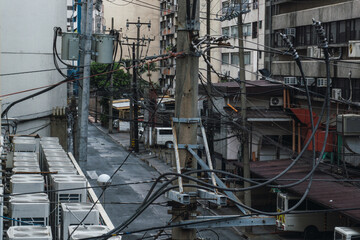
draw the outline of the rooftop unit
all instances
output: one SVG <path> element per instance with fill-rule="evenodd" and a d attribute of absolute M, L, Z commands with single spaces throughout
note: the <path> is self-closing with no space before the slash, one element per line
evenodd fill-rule
<path fill-rule="evenodd" d="M 15 220 L 12 221 L 12 226 L 16 226 L 27 225 L 31 224 L 34 225 L 49 226 L 50 203 L 47 194 L 43 193 L 38 193 L 36 194 L 29 194 L 14 196 L 10 196 L 10 206 L 11 218 Z"/>
<path fill-rule="evenodd" d="M 100 236 L 110 231 L 108 227 L 107 226 L 99 225 L 93 225 L 89 226 L 85 226 L 87 227 L 81 226 L 79 226 L 75 231 L 76 226 L 70 226 L 68 230 L 69 230 L 69 233 L 71 233 L 74 231 L 74 232 L 71 237 L 70 239 L 72 240 L 76 240 L 85 238 L 90 237 L 95 237 Z M 112 240 L 118 239 L 121 239 L 121 237 L 111 237 L 113 238 L 108 238 Z"/>
<path fill-rule="evenodd" d="M 35 139 L 33 138 L 16 138 L 11 142 L 13 142 L 13 146 L 14 152 L 36 152 L 36 146 L 37 144 Z"/>
<path fill-rule="evenodd" d="M 52 240 L 52 235 L 50 227 L 46 226 L 45 227 L 35 226 L 13 226 L 8 229 L 7 234 L 9 240 Z"/>
<path fill-rule="evenodd" d="M 65 156 L 60 157 L 56 156 L 55 157 L 51 156 L 48 157 L 47 156 L 45 161 L 43 161 L 43 165 L 42 168 L 46 170 L 48 170 L 51 165 L 51 163 L 58 163 L 71 164 L 73 167 L 73 165 L 69 157 Z M 56 164 L 55 166 L 57 166 Z M 62 166 L 61 164 L 60 166 Z"/>
<path fill-rule="evenodd" d="M 84 176 L 76 175 L 59 175 L 53 174 L 55 175 L 51 175 L 51 186 L 52 190 L 64 190 L 62 191 L 58 191 L 52 192 L 50 196 L 51 204 L 51 211 L 55 211 L 51 218 L 51 223 L 54 235 L 57 237 L 57 230 L 60 226 L 61 220 L 61 210 L 60 212 L 61 207 L 59 205 L 62 203 L 75 203 L 86 202 L 87 196 L 87 192 L 85 188 L 87 184 L 87 180 Z M 80 188 L 82 189 L 68 190 L 66 189 L 73 189 L 75 188 Z"/>
<path fill-rule="evenodd" d="M 341 115 L 338 115 L 337 118 L 337 132 L 348 136 L 360 136 L 360 115 L 358 114 L 345 114 Z"/>
<path fill-rule="evenodd" d="M 86 215 L 89 214 L 88 215 L 82 224 L 87 225 L 95 225 L 99 224 L 99 212 L 96 207 L 91 210 L 91 209 L 93 205 L 92 203 L 63 203 L 61 204 L 62 214 L 62 220 L 61 235 L 60 235 L 62 239 L 67 240 L 67 239 L 69 235 L 68 230 L 69 226 L 79 224 L 79 220 L 83 220 Z"/>
<path fill-rule="evenodd" d="M 39 167 L 14 167 L 12 170 L 13 175 L 14 174 L 21 173 L 40 173 L 41 171 Z"/>
<path fill-rule="evenodd" d="M 58 166 L 56 167 L 49 167 L 49 172 L 57 172 L 57 174 L 66 175 L 76 175 L 78 174 L 77 170 L 73 167 L 69 167 L 65 166 L 66 167 Z"/>
<path fill-rule="evenodd" d="M 16 174 L 11 177 L 10 182 L 10 188 L 12 193 L 20 193 L 39 192 L 43 192 L 44 190 L 45 180 L 44 182 L 44 177 L 38 174 Z"/>
<path fill-rule="evenodd" d="M 284 77 L 284 84 L 289 85 L 297 85 L 298 83 L 297 78 L 295 77 Z"/>

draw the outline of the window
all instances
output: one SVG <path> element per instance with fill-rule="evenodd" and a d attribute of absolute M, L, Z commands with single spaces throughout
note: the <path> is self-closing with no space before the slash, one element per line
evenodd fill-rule
<path fill-rule="evenodd" d="M 259 21 L 259 29 L 262 29 L 262 21 Z"/>
<path fill-rule="evenodd" d="M 229 2 L 227 1 L 223 2 L 222 3 L 222 12 L 223 14 L 227 13 L 229 6 Z"/>
<path fill-rule="evenodd" d="M 238 26 L 232 26 L 231 29 L 231 37 L 236 38 L 238 38 L 239 34 L 238 36 Z"/>
<path fill-rule="evenodd" d="M 252 38 L 257 38 L 258 36 L 258 22 L 253 22 L 252 25 Z"/>
<path fill-rule="evenodd" d="M 237 53 L 231 53 L 231 64 L 234 65 L 239 65 L 239 54 Z"/>
<path fill-rule="evenodd" d="M 246 65 L 251 64 L 251 61 L 250 52 L 244 52 L 244 64 Z"/>
<path fill-rule="evenodd" d="M 225 27 L 223 28 L 222 29 L 222 35 L 225 36 L 230 36 L 229 29 L 229 27 Z"/>
<path fill-rule="evenodd" d="M 247 24 L 244 24 L 243 27 L 243 36 L 250 36 L 251 34 L 251 23 Z"/>
<path fill-rule="evenodd" d="M 229 53 L 222 53 L 222 64 L 229 64 Z"/>
<path fill-rule="evenodd" d="M 253 9 L 258 9 L 258 0 L 253 0 Z"/>

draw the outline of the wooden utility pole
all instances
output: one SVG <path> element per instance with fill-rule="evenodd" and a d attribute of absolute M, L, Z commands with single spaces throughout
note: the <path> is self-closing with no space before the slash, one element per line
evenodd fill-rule
<path fill-rule="evenodd" d="M 208 94 L 207 101 L 207 132 L 208 144 L 210 155 L 212 159 L 213 168 L 216 169 L 216 160 L 214 156 L 214 144 L 213 142 L 214 138 L 212 109 L 211 94 L 212 90 L 211 85 L 211 67 L 208 63 L 207 66 L 207 90 Z M 211 20 L 210 22 L 211 7 L 211 1 L 213 0 L 207 0 L 206 13 L 207 13 L 206 22 L 206 33 L 209 37 L 211 32 L 210 33 L 211 27 L 210 28 Z M 206 54 L 207 54 L 207 60 L 210 64 L 211 60 L 211 51 L 209 46 L 209 49 Z"/>
<path fill-rule="evenodd" d="M 246 103 L 247 99 L 246 94 L 246 85 L 245 70 L 244 55 L 243 32 L 242 14 L 238 14 L 238 38 L 239 52 L 238 50 L 239 58 L 239 78 L 241 89 L 241 121 L 243 133 L 242 136 L 242 154 L 243 170 L 243 174 L 244 178 L 250 178 L 250 167 L 249 146 L 249 135 L 247 131 L 247 120 L 246 113 L 247 115 L 246 108 L 247 104 Z M 244 191 L 244 204 L 249 207 L 251 206 L 251 191 Z M 239 11 L 243 10 L 242 9 L 242 0 L 237 0 L 240 7 Z M 244 180 L 244 187 L 249 187 L 250 183 Z"/>
<path fill-rule="evenodd" d="M 197 31 L 195 26 L 199 19 L 199 1 L 192 1 L 195 6 L 189 6 L 190 1 L 178 1 L 178 14 L 177 51 L 185 53 L 185 56 L 177 58 L 176 65 L 176 83 L 175 106 L 175 116 L 179 121 L 174 123 L 176 128 L 177 144 L 197 144 L 197 128 L 198 122 L 191 122 L 186 123 L 187 120 L 197 118 L 198 116 L 197 106 L 198 102 L 198 81 L 199 61 L 198 57 L 193 54 L 192 42 Z M 196 202 L 194 198 L 189 205 L 183 205 L 172 201 L 173 206 L 172 211 L 174 222 L 196 218 Z M 179 149 L 180 167 L 182 171 L 186 168 L 190 168 L 197 169 L 197 164 L 195 158 L 184 149 Z M 172 230 L 172 239 L 177 240 L 191 240 L 196 239 L 196 229 L 184 229 L 179 227 Z M 197 191 L 194 189 L 185 188 L 185 192 L 192 192 Z"/>
<path fill-rule="evenodd" d="M 81 56 L 83 60 L 81 62 L 83 67 L 83 79 L 78 82 L 80 82 L 81 90 L 79 96 L 79 112 L 77 132 L 78 134 L 76 148 L 76 158 L 80 161 L 87 161 L 88 123 L 89 110 L 90 84 L 90 75 L 91 53 L 91 45 L 93 10 L 93 0 L 82 0 L 82 14 L 81 27 L 83 38 L 81 45 L 82 49 L 82 53 Z"/>

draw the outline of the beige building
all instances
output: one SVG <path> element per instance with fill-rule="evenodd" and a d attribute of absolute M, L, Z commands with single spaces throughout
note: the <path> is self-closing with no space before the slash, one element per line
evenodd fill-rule
<path fill-rule="evenodd" d="M 142 25 L 140 29 L 140 39 L 144 37 L 146 46 L 140 47 L 141 58 L 147 56 L 158 55 L 160 52 L 160 43 L 159 39 L 160 31 L 159 25 L 160 17 L 160 6 L 158 0 L 149 0 L 145 1 L 138 1 L 129 3 L 125 1 L 103 1 L 104 9 L 104 24 L 107 31 L 111 29 L 112 18 L 114 18 L 114 28 L 121 31 L 122 39 L 126 41 L 126 37 L 131 38 L 137 38 L 137 26 L 131 23 L 127 28 L 126 24 L 127 20 L 130 22 L 137 22 L 139 16 L 142 23 L 146 23 L 151 22 L 151 28 L 149 29 L 147 24 Z M 123 46 L 123 59 L 130 59 L 132 53 L 130 46 Z M 151 73 L 151 82 L 158 82 L 159 78 L 159 72 Z M 155 39 L 155 41 L 151 41 L 149 46 L 148 38 Z M 149 80 L 149 78 L 145 73 L 143 77 Z M 128 43 L 131 43 L 135 40 L 128 40 Z M 159 63 L 155 64 L 159 67 Z"/>
<path fill-rule="evenodd" d="M 265 29 L 264 25 L 265 21 L 265 0 L 249 0 L 246 6 L 245 3 L 242 9 L 247 11 L 247 13 L 243 14 L 243 36 L 239 36 L 238 31 L 238 21 L 237 17 L 230 20 L 226 20 L 221 22 L 222 31 L 222 35 L 229 36 L 230 38 L 229 43 L 233 46 L 238 46 L 239 37 L 243 40 L 244 48 L 245 46 L 244 52 L 245 74 L 246 80 L 256 80 L 260 79 L 258 70 L 264 68 L 264 54 L 256 50 L 264 50 L 263 46 L 265 41 Z M 233 49 L 224 49 L 222 52 L 222 64 L 221 68 L 222 74 L 234 78 L 238 78 L 239 64 L 238 48 Z M 234 11 L 238 11 L 234 5 L 234 1 L 224 0 L 222 2 L 222 16 L 229 15 Z"/>

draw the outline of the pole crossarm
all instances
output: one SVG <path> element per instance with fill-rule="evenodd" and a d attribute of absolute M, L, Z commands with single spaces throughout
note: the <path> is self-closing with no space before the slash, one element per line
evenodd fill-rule
<path fill-rule="evenodd" d="M 194 220 L 190 220 L 182 221 L 179 223 L 184 224 L 188 223 L 190 225 L 186 225 L 182 228 L 189 229 L 202 229 L 230 227 L 242 227 L 255 226 L 276 225 L 276 218 L 273 216 L 258 215 L 254 216 L 245 216 L 247 217 L 226 215 L 227 216 L 199 216 Z"/>

